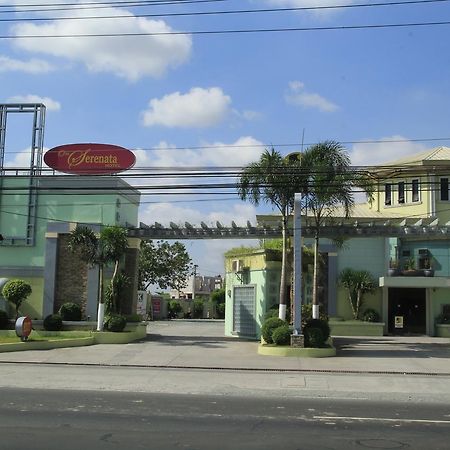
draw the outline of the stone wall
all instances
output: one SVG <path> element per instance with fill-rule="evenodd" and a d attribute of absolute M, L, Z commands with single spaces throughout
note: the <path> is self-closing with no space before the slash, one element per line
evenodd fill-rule
<path fill-rule="evenodd" d="M 58 237 L 56 285 L 55 292 L 54 312 L 58 311 L 63 303 L 70 302 L 76 303 L 81 306 L 83 315 L 85 314 L 87 299 L 87 264 L 82 261 L 71 252 L 68 248 L 68 242 L 70 235 L 66 234 L 59 234 Z"/>

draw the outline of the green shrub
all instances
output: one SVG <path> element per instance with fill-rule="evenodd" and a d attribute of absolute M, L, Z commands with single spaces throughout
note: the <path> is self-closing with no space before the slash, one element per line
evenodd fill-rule
<path fill-rule="evenodd" d="M 16 308 L 16 316 L 18 317 L 19 313 L 19 309 L 23 301 L 32 293 L 32 289 L 30 285 L 23 280 L 14 279 L 8 281 L 4 286 L 2 290 L 2 294 L 5 299 L 10 302 L 14 304 Z"/>
<path fill-rule="evenodd" d="M 121 315 L 115 314 L 114 314 L 107 317 L 105 323 L 104 323 L 106 331 L 107 330 L 113 332 L 122 332 L 124 329 L 126 325 L 127 321 L 125 317 Z"/>
<path fill-rule="evenodd" d="M 265 313 L 264 318 L 264 320 L 275 317 L 278 318 L 278 309 L 270 309 Z"/>
<path fill-rule="evenodd" d="M 274 344 L 279 345 L 289 345 L 290 343 L 290 337 L 292 333 L 288 325 L 286 324 L 274 329 L 272 333 L 272 339 Z"/>
<path fill-rule="evenodd" d="M 362 320 L 368 322 L 378 322 L 380 321 L 380 317 L 377 311 L 373 309 L 368 309 L 363 313 Z"/>
<path fill-rule="evenodd" d="M 169 318 L 176 318 L 181 311 L 182 311 L 182 307 L 180 303 L 181 302 L 175 301 L 177 300 L 173 300 L 168 302 L 168 310 Z"/>
<path fill-rule="evenodd" d="M 321 330 L 323 336 L 324 342 L 329 338 L 330 334 L 330 328 L 327 320 L 317 319 L 310 319 L 308 320 L 307 320 L 303 328 L 303 334 L 307 335 L 306 334 L 306 330 L 310 328 L 317 328 Z"/>
<path fill-rule="evenodd" d="M 58 314 L 51 314 L 46 317 L 45 318 L 43 322 L 44 329 L 48 331 L 59 331 L 61 330 L 63 325 L 61 316 Z"/>
<path fill-rule="evenodd" d="M 143 321 L 145 319 L 142 315 L 138 314 L 131 314 L 123 316 L 126 318 L 127 323 L 131 323 L 129 322 L 135 323 Z"/>
<path fill-rule="evenodd" d="M 193 310 L 194 318 L 200 319 L 198 318 L 203 318 L 204 303 L 203 300 L 194 300 L 193 305 Z"/>
<path fill-rule="evenodd" d="M 304 333 L 305 341 L 305 347 L 314 348 L 319 348 L 324 346 L 326 340 L 321 329 L 313 327 L 310 327 L 305 329 Z"/>
<path fill-rule="evenodd" d="M 287 324 L 286 322 L 282 320 L 277 317 L 272 317 L 265 320 L 261 328 L 261 333 L 263 338 L 265 342 L 269 344 L 273 343 L 272 334 L 275 329 L 279 327 Z"/>
<path fill-rule="evenodd" d="M 0 329 L 7 329 L 9 325 L 9 320 L 8 315 L 4 310 L 0 310 Z"/>
<path fill-rule="evenodd" d="M 216 315 L 218 319 L 223 319 L 225 316 L 225 303 L 220 303 L 216 305 Z"/>
<path fill-rule="evenodd" d="M 62 320 L 69 321 L 81 321 L 82 312 L 81 310 L 81 306 L 75 303 L 71 302 L 67 302 L 62 305 L 59 311 L 59 313 L 61 316 Z"/>
<path fill-rule="evenodd" d="M 304 328 L 307 322 L 308 321 L 312 319 L 312 304 L 301 305 L 301 312 L 302 328 Z M 323 308 L 319 308 L 319 319 L 323 320 L 328 321 L 328 317 L 326 313 L 324 311 L 323 313 Z"/>

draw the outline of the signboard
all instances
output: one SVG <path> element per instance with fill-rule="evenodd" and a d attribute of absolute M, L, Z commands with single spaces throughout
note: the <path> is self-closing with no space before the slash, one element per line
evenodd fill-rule
<path fill-rule="evenodd" d="M 395 328 L 397 328 L 402 329 L 404 326 L 403 316 L 394 316 L 394 320 Z"/>
<path fill-rule="evenodd" d="M 134 154 L 129 150 L 119 146 L 107 144 L 85 143 L 68 144 L 55 147 L 46 152 L 44 156 L 44 162 L 51 168 L 63 173 L 82 175 L 90 175 L 113 174 L 127 170 L 134 166 L 136 159 Z"/>
<path fill-rule="evenodd" d="M 154 316 L 158 317 L 161 313 L 161 300 L 156 298 L 153 298 L 152 300 L 153 316 Z"/>
<path fill-rule="evenodd" d="M 31 319 L 27 316 L 22 316 L 24 317 L 20 317 L 16 320 L 15 327 L 16 335 L 21 338 L 22 341 L 26 341 L 31 333 L 32 329 L 32 323 Z"/>

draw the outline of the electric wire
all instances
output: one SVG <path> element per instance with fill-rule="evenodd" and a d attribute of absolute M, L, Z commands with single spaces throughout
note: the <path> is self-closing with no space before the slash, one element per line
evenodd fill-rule
<path fill-rule="evenodd" d="M 373 3 L 365 3 L 333 5 L 296 7 L 274 8 L 244 9 L 207 11 L 173 12 L 167 13 L 127 14 L 100 16 L 80 16 L 48 17 L 42 17 L 8 18 L 4 19 L 0 18 L 0 22 L 39 22 L 44 21 L 93 20 L 116 19 L 154 18 L 159 17 L 181 17 L 200 16 L 252 14 L 303 11 L 310 11 L 321 10 L 378 7 L 399 6 L 423 4 L 430 4 L 447 2 L 450 0 L 410 0 L 406 1 L 385 2 Z"/>
<path fill-rule="evenodd" d="M 352 25 L 324 26 L 316 27 L 291 27 L 269 28 L 237 29 L 205 30 L 175 31 L 149 32 L 111 33 L 89 33 L 67 34 L 28 34 L 6 35 L 0 35 L 0 40 L 37 39 L 59 39 L 82 38 L 114 38 L 168 36 L 189 35 L 205 36 L 220 35 L 243 34 L 277 33 L 292 32 L 325 31 L 371 30 L 375 30 L 397 28 L 408 28 L 425 27 L 446 26 L 450 25 L 450 19 L 443 21 L 413 22 L 374 24 Z"/>

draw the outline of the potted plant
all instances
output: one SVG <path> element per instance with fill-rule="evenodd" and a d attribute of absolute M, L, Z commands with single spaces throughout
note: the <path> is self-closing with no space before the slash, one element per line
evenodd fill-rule
<path fill-rule="evenodd" d="M 419 272 L 416 269 L 416 264 L 415 259 L 414 257 L 410 257 L 404 262 L 403 266 L 402 275 L 405 276 L 418 276 Z"/>
<path fill-rule="evenodd" d="M 389 262 L 388 276 L 398 276 L 399 274 L 399 267 L 398 260 L 393 258 L 391 258 Z"/>
<path fill-rule="evenodd" d="M 433 277 L 434 275 L 434 269 L 432 265 L 432 260 L 431 258 L 427 258 L 424 260 L 423 267 L 423 273 L 425 277 Z"/>

